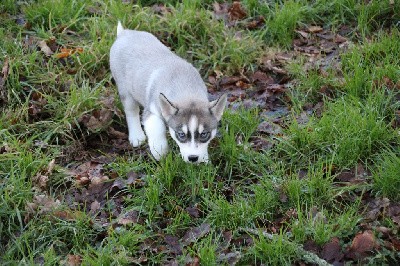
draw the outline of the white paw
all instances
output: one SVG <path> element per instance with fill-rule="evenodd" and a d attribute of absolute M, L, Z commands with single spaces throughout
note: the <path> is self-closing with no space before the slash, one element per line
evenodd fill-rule
<path fill-rule="evenodd" d="M 168 144 L 166 138 L 158 140 L 150 142 L 149 141 L 149 145 L 151 153 L 156 160 L 159 161 L 163 156 L 167 154 L 168 150 Z"/>
<path fill-rule="evenodd" d="M 129 134 L 129 141 L 133 147 L 139 147 L 146 139 L 146 137 L 143 131 L 141 131 L 134 134 Z"/>

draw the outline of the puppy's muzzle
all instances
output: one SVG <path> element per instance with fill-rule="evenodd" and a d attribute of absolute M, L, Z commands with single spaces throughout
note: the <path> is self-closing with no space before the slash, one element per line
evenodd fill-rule
<path fill-rule="evenodd" d="M 198 161 L 199 157 L 200 156 L 195 155 L 192 155 L 188 156 L 189 163 L 190 162 L 194 163 Z"/>

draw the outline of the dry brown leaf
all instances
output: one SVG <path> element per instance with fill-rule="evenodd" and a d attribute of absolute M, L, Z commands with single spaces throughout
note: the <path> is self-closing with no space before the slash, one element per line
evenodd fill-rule
<path fill-rule="evenodd" d="M 82 261 L 82 260 L 81 256 L 77 255 L 73 255 L 69 254 L 67 255 L 66 264 L 68 266 L 77 266 L 81 265 Z"/>
<path fill-rule="evenodd" d="M 26 207 L 25 205 L 26 214 L 25 212 L 24 222 L 28 222 L 33 215 L 38 214 L 46 214 L 58 208 L 61 204 L 59 200 L 55 200 L 55 199 L 44 194 L 39 194 L 41 195 L 35 195 L 32 202 L 27 202 Z"/>
<path fill-rule="evenodd" d="M 228 9 L 229 9 L 228 3 L 221 3 L 215 2 L 213 3 L 214 15 L 216 19 L 226 19 L 228 13 Z"/>
<path fill-rule="evenodd" d="M 295 31 L 301 36 L 306 39 L 308 39 L 310 35 L 308 35 L 310 34 L 304 31 L 298 30 Z"/>
<path fill-rule="evenodd" d="M 44 189 L 48 188 L 47 187 L 47 183 L 49 179 L 50 178 L 46 175 L 40 174 L 40 173 L 38 174 L 32 178 L 33 183 L 37 183 L 35 184 L 39 185 L 39 188 Z"/>
<path fill-rule="evenodd" d="M 186 210 L 191 217 L 195 218 L 199 218 L 200 216 L 200 212 L 197 206 L 193 206 L 195 207 L 187 207 Z"/>
<path fill-rule="evenodd" d="M 253 83 L 265 85 L 266 84 L 272 84 L 274 83 L 274 79 L 269 75 L 268 75 L 264 72 L 260 71 L 256 71 L 251 77 L 251 80 Z"/>
<path fill-rule="evenodd" d="M 182 240 L 183 245 L 185 245 L 185 246 L 193 242 L 197 242 L 196 241 L 209 233 L 211 229 L 210 224 L 204 223 L 199 226 L 191 229 L 192 230 L 187 231 L 185 235 Z"/>
<path fill-rule="evenodd" d="M 75 220 L 77 216 L 76 214 L 70 211 L 66 210 L 62 211 L 54 211 L 52 214 L 53 216 L 58 218 L 59 219 L 67 221 Z"/>
<path fill-rule="evenodd" d="M 322 27 L 318 26 L 311 26 L 307 28 L 308 31 L 312 33 L 317 33 L 322 31 L 323 29 Z"/>
<path fill-rule="evenodd" d="M 262 16 L 258 16 L 258 17 L 251 21 L 246 24 L 246 28 L 250 30 L 261 28 L 264 24 L 265 22 L 265 18 Z"/>
<path fill-rule="evenodd" d="M 324 245 L 321 255 L 321 257 L 327 261 L 328 262 L 333 263 L 333 262 L 342 260 L 344 256 L 344 254 L 342 253 L 339 239 L 337 237 L 333 237 L 329 242 Z"/>
<path fill-rule="evenodd" d="M 130 211 L 126 213 L 123 216 L 118 219 L 117 223 L 121 225 L 126 225 L 131 224 L 138 223 L 139 219 L 139 215 L 137 211 Z"/>
<path fill-rule="evenodd" d="M 60 58 L 59 59 L 68 57 L 76 53 L 81 53 L 83 52 L 83 48 L 79 48 L 79 47 L 77 48 L 72 48 L 74 49 L 66 48 L 61 48 L 60 50 L 61 52 L 55 55 L 56 58 Z"/>
<path fill-rule="evenodd" d="M 257 132 L 259 132 L 270 135 L 276 135 L 281 134 L 283 133 L 283 129 L 278 125 L 270 122 L 268 121 L 264 121 L 260 123 L 257 128 Z"/>
<path fill-rule="evenodd" d="M 339 34 L 336 34 L 335 39 L 334 37 L 334 42 L 337 43 L 343 43 L 347 41 L 347 39 Z"/>
<path fill-rule="evenodd" d="M 154 4 L 151 8 L 153 12 L 161 15 L 165 15 L 169 13 L 171 13 L 171 9 L 170 8 L 165 6 L 166 5 L 162 3 L 160 4 Z"/>
<path fill-rule="evenodd" d="M 76 174 L 76 184 L 79 186 L 85 186 L 89 184 L 90 183 L 90 179 L 86 176 L 82 176 L 78 174 L 77 176 Z"/>
<path fill-rule="evenodd" d="M 95 200 L 91 203 L 90 207 L 90 211 L 91 213 L 95 213 L 99 210 L 101 206 L 99 202 L 96 200 Z"/>
<path fill-rule="evenodd" d="M 367 230 L 362 233 L 358 233 L 354 238 L 348 250 L 346 257 L 351 258 L 356 260 L 359 259 L 365 258 L 369 254 L 367 253 L 371 251 L 378 247 L 375 237 L 372 231 L 371 230 Z"/>
<path fill-rule="evenodd" d="M 47 174 L 51 174 L 53 171 L 55 167 L 55 159 L 52 159 L 49 163 L 47 169 Z"/>
<path fill-rule="evenodd" d="M 93 131 L 101 130 L 101 129 L 105 128 L 111 123 L 112 119 L 113 113 L 111 110 L 103 108 L 103 109 L 99 110 L 95 110 L 90 114 L 86 114 L 79 118 L 79 122 L 81 122 L 89 129 Z"/>
<path fill-rule="evenodd" d="M 234 1 L 231 6 L 228 10 L 230 20 L 239 20 L 244 18 L 247 16 L 247 12 L 244 9 L 239 1 Z"/>
<path fill-rule="evenodd" d="M 62 48 L 61 51 L 61 53 L 56 54 L 55 57 L 60 59 L 63 58 L 69 57 L 72 53 L 72 49 L 70 49 Z"/>
<path fill-rule="evenodd" d="M 43 40 L 38 42 L 38 45 L 43 53 L 47 56 L 51 56 L 53 53 L 53 52 L 47 44 L 45 40 Z"/>
<path fill-rule="evenodd" d="M 241 257 L 240 252 L 236 251 L 235 252 L 231 252 L 224 254 L 220 254 L 218 257 L 218 261 L 220 262 L 224 262 L 228 265 L 236 265 L 238 261 L 239 261 Z"/>
<path fill-rule="evenodd" d="M 178 237 L 174 236 L 166 235 L 164 239 L 165 243 L 168 245 L 170 253 L 172 253 L 178 255 L 182 254 L 182 246 L 180 242 Z"/>
<path fill-rule="evenodd" d="M 119 131 L 114 129 L 114 128 L 110 126 L 108 129 L 108 134 L 113 137 L 119 139 L 126 139 L 124 140 L 128 139 L 128 135 L 126 133 L 122 132 Z"/>

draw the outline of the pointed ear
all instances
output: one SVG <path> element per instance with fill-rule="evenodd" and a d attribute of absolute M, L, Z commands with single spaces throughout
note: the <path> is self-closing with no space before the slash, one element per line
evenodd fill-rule
<path fill-rule="evenodd" d="M 227 94 L 222 94 L 218 99 L 211 102 L 210 103 L 210 108 L 209 106 L 211 113 L 218 119 L 216 120 L 220 120 L 222 117 L 223 112 L 226 105 L 227 99 Z"/>
<path fill-rule="evenodd" d="M 164 94 L 160 93 L 159 98 L 161 112 L 164 119 L 168 120 L 170 116 L 174 115 L 178 112 L 178 108 L 177 108 L 168 100 Z"/>

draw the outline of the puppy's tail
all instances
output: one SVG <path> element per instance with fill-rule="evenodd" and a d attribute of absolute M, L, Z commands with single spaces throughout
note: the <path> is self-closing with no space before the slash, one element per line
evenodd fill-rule
<path fill-rule="evenodd" d="M 120 21 L 118 21 L 117 30 L 117 37 L 122 33 L 124 29 Z"/>

